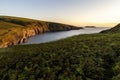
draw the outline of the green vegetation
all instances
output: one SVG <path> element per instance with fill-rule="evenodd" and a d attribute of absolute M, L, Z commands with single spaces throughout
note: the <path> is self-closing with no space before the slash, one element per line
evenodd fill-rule
<path fill-rule="evenodd" d="M 46 24 L 46 22 L 44 21 L 42 21 L 30 19 L 18 17 L 4 16 L 0 16 L 0 21 L 8 22 L 11 23 L 21 25 L 25 27 L 33 23 L 37 23 Z"/>
<path fill-rule="evenodd" d="M 7 48 L 0 49 L 0 79 L 3 80 L 120 80 L 120 32 L 118 31 L 115 33 L 101 33 L 97 34 L 83 35 L 75 36 L 65 39 L 53 42 L 41 44 L 25 45 L 20 45 L 14 46 Z"/>
<path fill-rule="evenodd" d="M 113 28 L 102 32 L 98 34 L 83 35 L 75 36 L 65 39 L 53 42 L 41 44 L 25 45 L 19 45 L 6 48 L 1 48 L 0 51 L 0 80 L 120 80 L 120 25 L 118 25 Z M 68 29 L 77 29 L 73 26 L 67 25 L 47 22 L 35 20 L 23 18 L 11 17 L 6 16 L 2 16 L 1 18 L 0 16 L 0 45 L 4 42 L 10 41 L 11 42 L 23 35 L 22 30 L 24 29 L 28 29 L 26 30 L 31 31 L 31 29 L 35 29 L 36 33 L 40 32 L 44 32 L 48 30 L 55 31 L 59 31 Z M 28 35 L 32 34 L 34 33 L 31 34 L 30 31 Z M 40 28 L 42 28 L 42 31 L 41 30 Z M 38 29 L 38 32 L 37 31 L 36 29 Z"/>
<path fill-rule="evenodd" d="M 116 25 L 116 26 L 112 28 L 101 32 L 102 33 L 116 33 L 120 32 L 120 24 Z"/>

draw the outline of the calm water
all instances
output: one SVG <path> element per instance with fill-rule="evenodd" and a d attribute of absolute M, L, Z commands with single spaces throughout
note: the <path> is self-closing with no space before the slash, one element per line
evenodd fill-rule
<path fill-rule="evenodd" d="M 65 31 L 59 32 L 50 32 L 37 35 L 28 39 L 29 40 L 25 43 L 22 44 L 35 44 L 48 42 L 57 40 L 72 36 L 82 34 L 87 34 L 98 33 L 102 31 L 103 30 L 110 29 L 108 28 L 103 27 L 105 28 L 101 27 L 98 27 L 100 28 L 87 28 L 76 30 Z"/>

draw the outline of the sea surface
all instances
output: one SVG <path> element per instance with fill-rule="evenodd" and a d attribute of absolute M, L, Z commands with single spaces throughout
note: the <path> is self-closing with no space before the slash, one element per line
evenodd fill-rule
<path fill-rule="evenodd" d="M 87 28 L 76 30 L 65 31 L 57 32 L 49 32 L 40 34 L 32 37 L 28 39 L 29 40 L 25 43 L 23 43 L 23 45 L 28 44 L 36 44 L 43 43 L 47 42 L 54 41 L 62 39 L 76 35 L 85 34 L 99 33 L 100 32 L 104 30 L 109 29 L 108 27 L 99 27 L 95 28 Z"/>

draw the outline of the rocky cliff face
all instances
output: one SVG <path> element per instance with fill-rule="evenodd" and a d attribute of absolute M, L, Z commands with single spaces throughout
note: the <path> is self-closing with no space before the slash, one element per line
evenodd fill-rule
<path fill-rule="evenodd" d="M 12 21 L 8 19 L 4 19 L 6 20 L 1 20 L 7 22 L 14 24 L 20 25 L 24 27 L 16 28 L 16 30 L 11 29 L 11 32 L 7 33 L 8 34 L 11 36 L 9 38 L 6 34 L 0 41 L 0 48 L 2 48 L 14 45 L 20 44 L 26 42 L 29 37 L 34 36 L 38 34 L 48 32 L 63 31 L 75 29 L 82 29 L 81 27 L 77 27 L 69 25 L 62 24 L 58 23 L 46 22 L 34 21 L 28 22 L 18 21 L 12 20 Z"/>
<path fill-rule="evenodd" d="M 4 42 L 0 44 L 0 48 L 4 47 L 8 47 L 8 46 L 20 44 L 26 42 L 28 38 L 36 35 L 40 33 L 46 32 L 50 31 L 48 29 L 41 27 L 30 27 L 26 28 L 18 30 L 19 32 L 20 30 L 20 33 L 16 33 L 14 34 L 14 38 L 10 38 L 6 40 L 2 39 L 3 41 Z"/>

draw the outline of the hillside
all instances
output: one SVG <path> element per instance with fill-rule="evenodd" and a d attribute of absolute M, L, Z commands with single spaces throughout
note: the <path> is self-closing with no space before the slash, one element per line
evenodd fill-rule
<path fill-rule="evenodd" d="M 120 24 L 116 25 L 116 26 L 112 28 L 101 32 L 102 33 L 115 33 L 120 32 Z"/>
<path fill-rule="evenodd" d="M 47 43 L 28 45 L 19 45 L 6 48 L 0 49 L 0 79 L 3 80 L 120 80 L 120 34 L 119 32 L 113 33 L 108 32 L 110 33 L 89 34 L 84 35 L 80 35 L 61 40 L 53 42 Z"/>
<path fill-rule="evenodd" d="M 7 47 L 12 45 L 16 45 L 24 42 L 27 41 L 28 38 L 37 34 L 47 32 L 62 31 L 68 30 L 79 29 L 83 29 L 80 27 L 78 27 L 70 25 L 62 24 L 58 23 L 48 22 L 37 20 L 30 19 L 17 17 L 4 16 L 0 16 L 0 48 L 3 47 Z"/>

